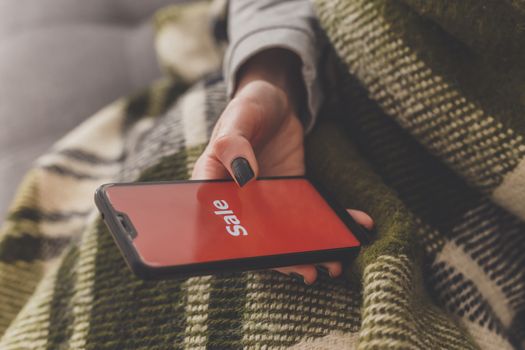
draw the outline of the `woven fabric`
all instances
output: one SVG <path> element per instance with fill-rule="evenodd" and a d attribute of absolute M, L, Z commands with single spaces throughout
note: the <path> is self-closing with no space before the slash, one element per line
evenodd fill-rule
<path fill-rule="evenodd" d="M 204 30 L 188 36 L 188 28 L 208 17 L 208 6 L 200 3 L 174 6 L 157 15 L 159 54 L 170 75 L 140 94 L 115 101 L 62 139 L 35 164 L 22 183 L 0 234 L 0 349 L 134 349 L 201 348 L 382 349 L 512 349 L 525 347 L 525 224 L 525 168 L 523 138 L 523 47 L 515 42 L 523 39 L 523 32 L 515 31 L 523 22 L 523 7 L 518 1 L 484 2 L 484 6 L 428 1 L 317 0 L 319 19 L 334 49 L 323 64 L 329 94 L 318 124 L 306 140 L 307 173 L 326 186 L 344 206 L 367 210 L 376 220 L 378 238 L 364 250 L 342 278 L 334 280 L 322 275 L 317 283 L 309 287 L 273 271 L 229 273 L 145 283 L 132 275 L 93 205 L 93 192 L 100 183 L 116 181 L 147 181 L 187 179 L 226 103 L 225 86 L 217 70 L 218 55 Z M 492 15 L 503 17 L 510 19 L 499 26 Z"/>

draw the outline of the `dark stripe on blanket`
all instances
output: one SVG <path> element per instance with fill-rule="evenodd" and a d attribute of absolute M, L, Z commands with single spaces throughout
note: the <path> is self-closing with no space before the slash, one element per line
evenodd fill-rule
<path fill-rule="evenodd" d="M 37 222 L 45 221 L 54 222 L 65 221 L 74 218 L 83 218 L 89 215 L 90 211 L 69 211 L 59 212 L 55 211 L 51 212 L 45 212 L 41 210 L 36 208 L 24 207 L 20 207 L 9 215 L 8 218 L 10 220 L 27 220 Z"/>
<path fill-rule="evenodd" d="M 100 176 L 96 176 L 89 174 L 83 173 L 67 168 L 63 166 L 55 165 L 46 165 L 41 167 L 44 169 L 48 171 L 59 175 L 68 177 L 72 177 L 78 180 L 99 180 L 105 177 Z"/>
<path fill-rule="evenodd" d="M 209 74 L 203 78 L 203 82 L 206 89 L 212 87 L 213 87 L 218 84 L 224 85 L 223 82 L 223 76 L 222 71 L 217 71 Z"/>
<path fill-rule="evenodd" d="M 170 80 L 166 86 L 164 86 L 159 92 L 159 87 L 154 85 L 130 98 L 125 114 L 126 116 L 124 128 L 126 129 L 146 116 L 157 116 L 163 114 L 177 99 L 184 92 L 188 89 L 188 85 L 178 80 Z M 150 110 L 154 106 L 156 110 Z M 157 99 L 154 104 L 153 98 Z M 162 103 L 159 105 L 159 101 Z"/>
<path fill-rule="evenodd" d="M 233 273 L 231 274 L 220 274 L 214 277 L 211 284 L 210 300 L 208 310 L 208 336 L 207 349 L 242 349 L 242 343 L 241 345 L 243 329 L 242 327 L 244 310 L 246 301 L 247 285 L 246 277 L 240 273 Z"/>
<path fill-rule="evenodd" d="M 206 92 L 205 107 L 206 125 L 208 140 L 211 136 L 211 134 L 216 123 L 226 106 L 228 99 L 226 95 L 226 86 L 223 80 L 222 74 L 209 75 L 204 83 Z"/>
<path fill-rule="evenodd" d="M 118 157 L 114 158 L 105 158 L 92 152 L 80 149 L 65 149 L 55 152 L 66 157 L 70 158 L 87 163 L 95 165 L 110 165 L 121 162 L 124 158 L 123 154 Z"/>
<path fill-rule="evenodd" d="M 448 266 L 444 261 L 431 266 L 428 276 L 429 290 L 436 300 L 446 307 L 449 311 L 454 313 L 463 318 L 468 318 L 471 322 L 478 323 L 480 326 L 485 327 L 504 338 L 509 337 L 498 316 L 494 312 L 490 304 L 486 301 L 476 285 L 466 276 L 457 271 L 454 267 Z"/>
<path fill-rule="evenodd" d="M 149 103 L 149 96 L 150 90 L 148 89 L 140 92 L 136 95 L 130 98 L 128 105 L 125 112 L 126 117 L 125 124 L 125 128 L 126 128 L 133 124 L 144 116 L 147 110 Z"/>
<path fill-rule="evenodd" d="M 366 101 L 366 96 L 355 81 L 347 81 L 347 96 L 352 96 L 345 109 L 347 114 L 343 119 L 351 138 L 357 142 L 362 153 L 366 155 L 386 183 L 397 190 L 400 198 L 417 215 L 423 218 L 424 222 L 439 230 L 441 235 L 456 240 L 457 244 L 481 267 L 494 284 L 498 285 L 510 300 L 510 291 L 522 297 L 524 291 L 516 277 L 524 267 L 521 257 L 523 242 L 517 237 L 524 231 L 518 220 L 477 193 L 440 161 L 432 156 L 419 144 L 390 119 L 371 101 Z M 465 276 L 454 276 L 458 281 L 442 285 L 444 280 L 452 280 L 453 276 L 449 273 L 442 278 L 432 279 L 429 284 L 438 290 L 439 299 L 443 302 L 454 299 L 454 303 L 447 303 L 450 310 L 461 316 L 467 317 L 472 321 L 503 334 L 503 326 L 475 285 L 469 281 L 469 287 L 472 291 L 465 306 L 465 286 L 459 287 L 460 282 L 466 283 Z M 513 310 L 522 310 L 524 306 L 512 305 Z M 443 272 L 436 269 L 426 277 Z M 461 222 L 464 228 L 457 228 Z"/>
<path fill-rule="evenodd" d="M 164 100 L 164 104 L 162 109 L 159 113 L 165 113 L 180 96 L 187 90 L 189 86 L 179 81 L 172 81 L 168 89 L 166 90 L 166 94 Z"/>
<path fill-rule="evenodd" d="M 468 227 L 458 228 L 459 236 L 454 242 L 459 246 L 480 266 L 495 284 L 499 286 L 509 301 L 510 307 L 517 313 L 525 309 L 525 291 L 522 284 L 525 268 L 525 234 L 525 225 L 518 219 L 488 200 L 485 203 L 467 216 Z"/>
<path fill-rule="evenodd" d="M 182 278 L 158 282 L 154 281 L 143 281 L 134 276 L 125 264 L 123 259 L 104 224 L 99 220 L 97 227 L 99 234 L 95 264 L 95 277 L 93 287 L 93 306 L 90 316 L 90 327 L 86 342 L 89 349 L 180 349 L 186 324 L 185 306 L 186 302 L 186 292 L 182 287 L 186 279 Z"/>
<path fill-rule="evenodd" d="M 7 263 L 11 263 L 17 261 L 23 261 L 30 262 L 38 259 L 45 260 L 53 258 L 59 255 L 64 247 L 72 240 L 68 237 L 41 237 L 26 233 L 22 233 L 15 235 L 8 235 L 4 237 L 0 243 L 0 261 Z"/>
<path fill-rule="evenodd" d="M 344 93 L 352 98 L 345 99 L 341 102 L 344 107 L 344 113 L 338 113 L 352 140 L 356 142 L 360 152 L 367 156 L 375 170 L 382 176 L 386 184 L 397 190 L 402 200 L 416 215 L 420 216 L 427 222 L 447 234 L 456 223 L 461 221 L 466 211 L 478 205 L 482 199 L 476 192 L 468 187 L 466 183 L 416 141 L 394 121 L 384 113 L 376 103 L 368 98 L 366 93 L 356 80 L 347 75 L 345 79 Z"/>
<path fill-rule="evenodd" d="M 73 307 L 71 304 L 71 300 L 75 292 L 76 269 L 76 265 L 79 253 L 77 247 L 73 246 L 65 256 L 58 271 L 58 276 L 55 282 L 53 297 L 51 303 L 51 310 L 49 318 L 49 330 L 47 348 L 49 350 L 70 348 L 69 342 L 73 332 L 74 319 L 73 312 Z"/>
<path fill-rule="evenodd" d="M 516 313 L 509 328 L 510 332 L 514 337 L 513 340 L 513 344 L 517 349 L 521 348 L 520 344 L 525 344 L 525 329 L 523 326 L 525 323 L 525 300 L 522 298 L 522 306 L 521 310 Z"/>
<path fill-rule="evenodd" d="M 508 31 L 519 37 L 514 43 L 521 53 L 504 50 L 489 51 L 486 47 L 476 53 L 455 35 L 451 36 L 442 26 L 418 14 L 413 9 L 397 1 L 381 1 L 384 18 L 410 49 L 432 69 L 433 74 L 443 76 L 449 82 L 460 89 L 462 93 L 483 109 L 488 115 L 493 115 L 507 127 L 510 127 L 521 134 L 525 133 L 525 122 L 523 116 L 523 81 L 525 77 L 523 41 L 523 30 L 512 29 Z M 457 14 L 463 12 L 470 17 L 464 21 L 451 21 L 458 25 L 465 26 L 464 30 L 456 29 L 464 35 L 466 31 L 474 31 L 499 37 L 499 40 L 489 40 L 493 46 L 503 42 L 512 42 L 509 36 L 500 29 L 509 30 L 509 23 L 523 21 L 521 14 L 513 18 L 517 13 L 509 9 L 502 11 L 505 6 L 502 2 L 481 4 L 474 0 L 469 0 L 455 6 L 438 6 Z M 482 8 L 486 18 L 476 16 Z M 497 31 L 493 31 L 487 26 L 496 24 Z M 488 23 L 487 18 L 492 19 L 496 23 Z M 501 161 L 500 165 L 506 168 L 507 164 Z M 415 0 L 403 0 L 413 4 Z M 471 22 L 475 18 L 476 26 Z"/>
<path fill-rule="evenodd" d="M 143 171 L 138 180 L 139 181 L 158 181 L 181 180 L 189 178 L 188 171 L 185 165 L 187 160 L 187 153 L 184 149 L 174 154 L 161 158 L 157 164 Z"/>

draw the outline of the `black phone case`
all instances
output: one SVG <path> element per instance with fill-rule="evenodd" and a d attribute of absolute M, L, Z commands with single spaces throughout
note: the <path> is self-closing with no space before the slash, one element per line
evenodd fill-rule
<path fill-rule="evenodd" d="M 153 267 L 143 262 L 132 243 L 129 231 L 126 231 L 120 222 L 106 195 L 106 189 L 111 186 L 145 186 L 155 184 L 170 184 L 194 182 L 231 182 L 233 179 L 216 179 L 212 180 L 188 180 L 151 182 L 117 183 L 104 184 L 95 191 L 95 202 L 119 249 L 123 255 L 127 264 L 134 273 L 139 277 L 146 280 L 153 280 L 189 276 L 207 275 L 218 272 L 256 270 L 294 265 L 316 263 L 331 261 L 350 261 L 359 253 L 360 246 L 356 247 L 272 255 L 233 259 L 174 266 Z M 259 177 L 258 179 L 266 180 L 281 179 L 305 179 L 309 181 L 352 232 L 362 245 L 369 242 L 369 237 L 363 229 L 348 213 L 345 208 L 341 207 L 325 189 L 319 184 L 304 176 L 280 176 L 276 177 Z M 133 228 L 128 218 L 129 228 Z"/>

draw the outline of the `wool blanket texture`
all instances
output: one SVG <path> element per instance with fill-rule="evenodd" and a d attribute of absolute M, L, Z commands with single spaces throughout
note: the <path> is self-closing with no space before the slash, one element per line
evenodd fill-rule
<path fill-rule="evenodd" d="M 0 233 L 0 349 L 268 349 L 525 349 L 525 5 L 524 1 L 317 0 L 315 4 L 321 26 L 331 46 L 319 70 L 326 79 L 325 102 L 314 130 L 305 137 L 307 173 L 328 188 L 345 207 L 366 210 L 376 221 L 377 239 L 363 250 L 341 279 L 324 276 L 310 287 L 274 271 L 227 273 L 162 281 L 142 281 L 131 274 L 93 204 L 94 190 L 102 183 L 121 181 L 147 181 L 187 179 L 227 101 L 219 66 L 221 51 L 209 32 L 209 4 L 197 2 L 169 7 L 156 14 L 156 49 L 167 76 L 136 95 L 117 100 L 69 133 L 35 163 L 22 182 Z"/>

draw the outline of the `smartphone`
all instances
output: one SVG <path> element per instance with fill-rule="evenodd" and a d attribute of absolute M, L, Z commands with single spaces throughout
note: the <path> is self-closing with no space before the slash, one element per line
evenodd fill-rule
<path fill-rule="evenodd" d="M 144 183 L 117 183 L 101 185 L 95 193 L 95 202 L 114 239 L 131 270 L 142 279 L 162 279 L 172 277 L 209 274 L 220 271 L 256 270 L 276 267 L 350 259 L 358 253 L 361 244 L 366 238 L 365 232 L 342 207 L 338 205 L 328 193 L 308 178 L 300 176 L 258 178 L 241 188 L 232 180 L 197 180 Z"/>

